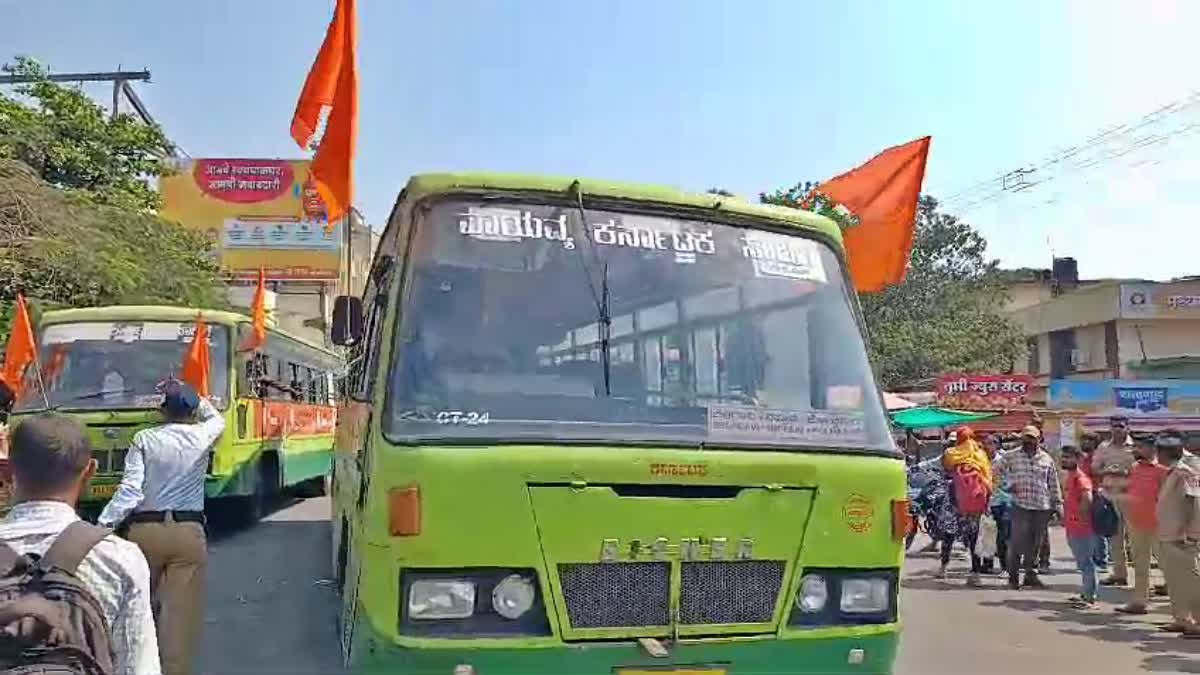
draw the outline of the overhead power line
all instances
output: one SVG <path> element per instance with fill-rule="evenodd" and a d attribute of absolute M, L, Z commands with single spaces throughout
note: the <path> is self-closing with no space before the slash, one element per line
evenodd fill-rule
<path fill-rule="evenodd" d="M 1001 173 L 993 178 L 977 182 L 945 198 L 942 203 L 948 211 L 962 214 L 989 203 L 1026 191 L 1068 175 L 1089 171 L 1107 166 L 1131 155 L 1155 152 L 1178 138 L 1200 132 L 1200 91 L 1153 110 L 1135 121 L 1105 128 L 1078 144 L 1058 151 L 1037 162 Z M 1144 159 L 1131 166 L 1141 166 L 1155 161 Z"/>
<path fill-rule="evenodd" d="M 9 75 L 0 75 L 0 84 L 26 84 L 44 79 L 53 82 L 79 83 L 90 82 L 112 82 L 112 96 L 111 115 L 114 119 L 120 114 L 122 99 L 126 100 L 143 123 L 149 125 L 158 125 L 130 83 L 138 81 L 150 82 L 150 72 L 144 69 L 139 71 L 106 71 L 67 73 L 54 73 L 43 76 Z M 168 156 L 176 158 L 191 157 L 181 148 L 168 139 Z"/>

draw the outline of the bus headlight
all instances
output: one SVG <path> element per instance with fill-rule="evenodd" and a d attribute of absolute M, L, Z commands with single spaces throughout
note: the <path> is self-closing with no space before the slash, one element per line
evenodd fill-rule
<path fill-rule="evenodd" d="M 531 609 L 536 597 L 536 590 L 531 582 L 526 578 L 516 574 L 512 574 L 501 580 L 493 589 L 492 598 L 493 607 L 497 614 L 507 619 L 512 620 L 518 619 Z"/>
<path fill-rule="evenodd" d="M 408 616 L 415 620 L 461 619 L 470 617 L 474 614 L 476 591 L 475 583 L 464 580 L 417 580 L 411 584 L 408 596 Z"/>
<path fill-rule="evenodd" d="M 842 581 L 840 601 L 840 608 L 843 613 L 850 614 L 875 614 L 885 612 L 889 609 L 891 591 L 889 579 L 883 578 L 847 578 Z"/>
<path fill-rule="evenodd" d="M 806 613 L 813 613 L 823 611 L 828 600 L 828 585 L 824 577 L 816 574 L 809 574 L 802 579 L 799 591 L 796 598 L 796 605 L 799 610 Z"/>

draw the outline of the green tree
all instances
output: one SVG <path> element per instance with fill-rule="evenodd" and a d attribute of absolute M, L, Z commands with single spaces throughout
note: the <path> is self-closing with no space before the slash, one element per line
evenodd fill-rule
<path fill-rule="evenodd" d="M 218 308 L 227 306 L 224 287 L 211 245 L 203 235 L 153 215 L 159 201 L 151 180 L 167 171 L 161 160 L 171 147 L 161 129 L 123 114 L 113 118 L 80 90 L 48 81 L 44 67 L 29 58 L 18 58 L 3 71 L 33 79 L 12 89 L 14 96 L 0 91 L 0 339 L 6 339 L 16 293 L 25 292 L 34 309 L 146 303 Z"/>
<path fill-rule="evenodd" d="M 0 336 L 6 336 L 16 293 L 23 292 L 41 308 L 78 307 L 112 304 L 166 304 L 223 309 L 226 305 L 224 288 L 210 242 L 201 234 L 151 214 L 97 203 L 88 192 L 58 189 L 42 181 L 30 167 L 14 160 L 0 159 Z"/>
<path fill-rule="evenodd" d="M 885 388 L 913 384 L 950 371 L 980 371 L 1005 372 L 1026 354 L 1026 343 L 1020 328 L 1001 313 L 1007 294 L 997 261 L 986 258 L 986 240 L 973 227 L 952 215 L 940 212 L 936 199 L 923 195 L 919 202 L 913 248 L 905 281 L 877 293 L 861 293 L 859 297 L 867 327 L 872 364 Z M 803 203 L 816 184 L 808 182 L 761 196 L 763 202 L 815 211 L 836 220 L 842 228 L 857 226 L 853 218 L 818 195 L 810 204 Z"/>
<path fill-rule="evenodd" d="M 41 179 L 56 187 L 87 191 L 96 202 L 143 211 L 151 211 L 158 207 L 158 197 L 149 180 L 165 172 L 165 165 L 160 161 L 172 146 L 159 126 L 145 124 L 130 115 L 111 116 L 81 90 L 49 81 L 44 67 L 28 57 L 19 57 L 2 69 L 7 74 L 33 78 L 32 82 L 15 86 L 16 97 L 0 93 L 0 158 L 16 159 L 32 167 Z"/>

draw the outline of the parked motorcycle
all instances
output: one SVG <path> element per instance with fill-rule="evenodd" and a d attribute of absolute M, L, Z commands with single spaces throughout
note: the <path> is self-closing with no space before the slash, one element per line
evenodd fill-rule
<path fill-rule="evenodd" d="M 906 551 L 910 548 L 918 531 L 924 531 L 935 541 L 940 541 L 943 533 L 939 518 L 949 494 L 947 479 L 941 468 L 941 457 L 921 462 L 908 468 L 908 493 L 910 516 L 910 527 L 905 539 Z"/>

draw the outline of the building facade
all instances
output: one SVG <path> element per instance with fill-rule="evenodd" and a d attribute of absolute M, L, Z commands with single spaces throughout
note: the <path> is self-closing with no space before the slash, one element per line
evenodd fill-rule
<path fill-rule="evenodd" d="M 1071 285 L 1048 294 L 1044 289 L 1021 288 L 1013 293 L 1014 301 L 1009 307 L 1009 316 L 1021 326 L 1028 340 L 1029 351 L 1025 364 L 1017 363 L 1015 371 L 1031 374 L 1044 385 L 1053 379 L 1200 379 L 1200 280 L 1161 282 L 1107 280 Z"/>

